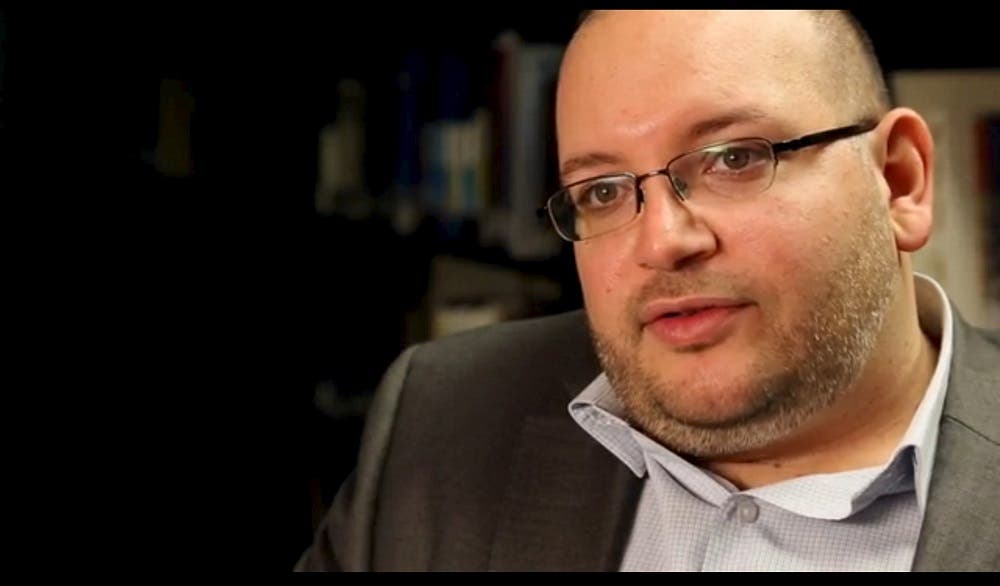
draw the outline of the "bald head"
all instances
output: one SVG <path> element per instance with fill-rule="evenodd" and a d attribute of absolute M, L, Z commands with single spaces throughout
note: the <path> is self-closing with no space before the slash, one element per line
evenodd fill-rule
<path fill-rule="evenodd" d="M 803 27 L 809 31 L 817 49 L 815 66 L 803 71 L 801 78 L 815 85 L 821 95 L 827 96 L 831 102 L 840 108 L 843 116 L 848 119 L 880 116 L 891 108 L 891 101 L 881 68 L 869 37 L 860 24 L 847 10 L 809 10 L 802 13 Z M 598 21 L 610 17 L 613 11 L 601 10 L 590 10 L 582 13 L 576 38 L 582 30 Z M 754 16 L 753 11 L 747 15 Z"/>

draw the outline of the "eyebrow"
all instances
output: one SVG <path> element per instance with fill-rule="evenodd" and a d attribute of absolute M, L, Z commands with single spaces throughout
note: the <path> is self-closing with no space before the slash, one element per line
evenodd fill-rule
<path fill-rule="evenodd" d="M 578 170 L 605 164 L 613 165 L 622 163 L 623 159 L 619 156 L 608 152 L 591 152 L 578 156 L 572 157 L 563 163 L 560 173 L 562 179 L 565 181 L 566 177 Z"/>
<path fill-rule="evenodd" d="M 690 127 L 686 134 L 686 138 L 688 142 L 692 142 L 696 140 L 715 133 L 735 125 L 750 122 L 760 122 L 758 121 L 769 119 L 769 115 L 758 109 L 750 107 L 733 110 L 698 122 Z"/>
<path fill-rule="evenodd" d="M 737 124 L 761 121 L 770 117 L 759 109 L 748 107 L 732 110 L 694 123 L 683 134 L 685 144 L 688 144 Z M 620 165 L 623 161 L 623 157 L 613 153 L 600 151 L 595 151 L 572 157 L 566 160 L 561 166 L 560 175 L 564 182 L 569 175 L 579 170 L 604 164 L 611 165 Z"/>

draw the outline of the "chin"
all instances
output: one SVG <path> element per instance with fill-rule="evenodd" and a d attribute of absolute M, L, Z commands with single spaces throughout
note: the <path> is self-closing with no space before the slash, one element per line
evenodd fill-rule
<path fill-rule="evenodd" d="M 742 422 L 754 417 L 768 404 L 768 397 L 763 393 L 757 392 L 736 381 L 727 384 L 720 381 L 707 388 L 692 384 L 672 383 L 663 387 L 667 389 L 684 389 L 682 397 L 657 397 L 656 401 L 661 409 L 675 419 L 690 425 L 708 427 L 717 427 Z"/>

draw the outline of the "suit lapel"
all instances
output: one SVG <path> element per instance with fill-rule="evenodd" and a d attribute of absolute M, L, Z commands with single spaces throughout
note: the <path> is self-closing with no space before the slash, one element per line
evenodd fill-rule
<path fill-rule="evenodd" d="M 489 568 L 494 571 L 558 570 L 563 571 L 613 571 L 618 569 L 626 539 L 631 528 L 641 482 L 618 460 L 586 435 L 567 414 L 561 417 L 534 417 L 527 420 L 512 462 L 510 480 L 504 495 Z"/>
<path fill-rule="evenodd" d="M 956 317 L 954 357 L 939 435 L 927 506 L 914 564 L 915 571 L 1000 571 L 1000 449 L 997 445 L 998 394 L 1000 390 L 1000 377 L 997 373 L 1000 355 L 996 345 L 985 340 L 974 330 Z"/>

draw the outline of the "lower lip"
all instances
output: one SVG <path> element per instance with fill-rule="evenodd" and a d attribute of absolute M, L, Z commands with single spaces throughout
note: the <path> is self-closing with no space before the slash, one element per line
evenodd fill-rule
<path fill-rule="evenodd" d="M 720 340 L 729 330 L 731 325 L 746 306 L 736 306 L 714 307 L 696 312 L 688 316 L 663 317 L 650 323 L 646 327 L 652 331 L 656 336 L 671 346 L 680 347 L 711 344 Z"/>

